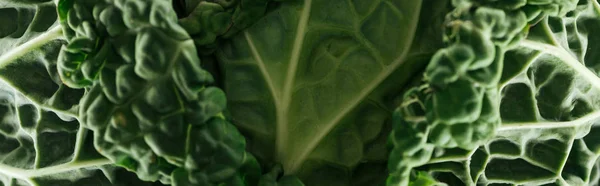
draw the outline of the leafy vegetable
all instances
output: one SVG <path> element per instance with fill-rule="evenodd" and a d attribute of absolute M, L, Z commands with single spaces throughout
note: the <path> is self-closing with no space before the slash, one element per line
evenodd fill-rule
<path fill-rule="evenodd" d="M 477 70 L 456 73 L 460 69 L 471 69 L 459 66 L 461 61 L 475 65 L 479 57 L 485 57 L 485 53 L 471 51 L 483 48 L 473 37 L 462 39 L 461 30 L 466 30 L 472 22 L 461 20 L 456 36 L 456 43 L 445 49 L 439 51 L 433 59 L 424 76 L 429 84 L 407 92 L 403 106 L 396 111 L 396 127 L 391 138 L 395 147 L 390 159 L 390 170 L 396 170 L 394 176 L 389 178 L 388 183 L 404 185 L 410 182 L 411 168 L 429 172 L 438 181 L 452 185 L 497 184 L 536 185 L 591 185 L 597 180 L 595 171 L 598 152 L 594 135 L 597 111 L 598 77 L 592 64 L 595 54 L 585 51 L 593 48 L 593 36 L 587 34 L 597 29 L 598 5 L 597 1 L 564 2 L 560 9 L 543 10 L 536 16 L 527 15 L 527 4 L 520 8 L 530 22 L 540 22 L 531 27 L 518 26 L 529 30 L 526 37 L 496 37 L 504 40 L 508 38 L 510 42 L 493 43 L 499 56 L 494 58 L 502 69 L 495 79 L 495 83 L 484 93 L 495 97 L 466 102 L 476 96 L 456 96 L 444 98 L 444 94 L 455 95 L 469 95 L 463 90 L 470 90 L 463 85 L 485 88 L 485 83 L 461 83 L 461 77 L 456 78 L 455 74 L 466 74 L 469 81 L 478 80 L 467 75 Z M 479 122 L 482 118 L 488 121 L 492 119 L 503 122 L 493 135 Z M 477 16 L 478 14 L 494 13 L 489 9 L 481 8 L 475 11 L 476 16 L 468 16 L 464 18 L 488 18 L 492 16 Z M 474 19 L 475 30 L 486 34 L 486 28 Z M 457 110 L 456 104 L 464 103 L 480 105 L 459 107 L 471 110 Z M 457 48 L 465 46 L 461 41 L 476 43 L 474 48 Z M 487 138 L 476 143 L 472 140 L 483 137 Z M 445 119 L 444 115 L 463 117 Z M 467 124 L 460 124 L 456 119 L 466 120 Z M 574 35 L 589 37 L 587 41 Z M 456 101 L 447 105 L 447 100 Z M 549 13 L 550 17 L 539 17 Z M 473 149 L 472 145 L 482 145 Z M 451 120 L 458 124 L 447 123 Z"/>
<path fill-rule="evenodd" d="M 406 83 L 414 73 L 411 69 L 420 69 L 425 63 L 426 55 L 435 51 L 437 43 L 419 35 L 419 31 L 436 28 L 429 27 L 419 28 L 419 23 L 422 10 L 440 6 L 442 11 L 446 2 L 394 1 L 309 1 L 285 2 L 254 25 L 218 48 L 217 56 L 224 70 L 224 89 L 229 99 L 229 109 L 236 125 L 246 134 L 251 151 L 263 161 L 282 163 L 286 172 L 295 173 L 301 176 L 307 185 L 351 185 L 354 181 L 363 184 L 373 181 L 381 183 L 385 168 L 381 168 L 387 159 L 385 141 L 389 131 L 388 119 L 390 110 L 394 107 L 394 99 L 402 87 L 396 85 Z M 420 42 L 430 42 L 435 46 L 419 46 Z M 436 20 L 436 18 L 425 17 L 421 20 Z M 368 169 L 380 170 L 369 173 Z M 330 11 L 333 6 L 337 11 Z"/>
<path fill-rule="evenodd" d="M 56 10 L 53 2 L 2 2 L 0 12 L 0 22 L 5 23 L 0 29 L 0 178 L 2 185 L 82 185 L 97 184 L 104 185 L 108 184 L 117 185 L 154 185 L 151 183 L 139 181 L 135 175 L 113 165 L 111 161 L 101 156 L 90 146 L 93 142 L 88 130 L 81 127 L 78 121 L 73 117 L 76 109 L 75 105 L 81 96 L 82 92 L 68 88 L 61 83 L 56 72 L 56 57 L 58 53 L 58 48 L 65 43 L 60 37 L 61 33 L 56 21 Z"/>
<path fill-rule="evenodd" d="M 598 129 L 600 84 L 596 46 L 600 41 L 594 33 L 600 32 L 600 4 L 594 0 L 521 0 L 505 1 L 471 0 L 177 0 L 6 0 L 0 3 L 0 173 L 1 185 L 153 185 L 208 186 L 213 185 L 286 186 L 475 185 L 596 185 L 599 179 L 600 135 Z"/>
<path fill-rule="evenodd" d="M 81 100 L 79 116 L 83 124 L 94 131 L 94 145 L 99 152 L 117 164 L 137 173 L 142 180 L 153 181 L 160 180 L 162 183 L 180 185 L 242 184 L 245 173 L 237 173 L 244 164 L 256 164 L 252 155 L 245 153 L 245 139 L 220 114 L 225 107 L 226 99 L 224 93 L 219 89 L 208 86 L 213 81 L 211 75 L 202 69 L 192 41 L 187 34 L 177 23 L 176 16 L 167 1 L 73 1 L 63 1 L 59 9 L 69 44 L 61 50 L 59 69 L 61 77 L 69 86 L 77 88 L 90 88 Z M 248 173 L 260 173 L 260 167 L 256 167 Z"/>
<path fill-rule="evenodd" d="M 3 24 L 0 30 L 0 78 L 5 80 L 13 88 L 18 90 L 39 106 L 73 114 L 77 112 L 75 107 L 82 95 L 82 91 L 71 89 L 62 84 L 58 75 L 56 67 L 58 50 L 66 42 L 61 39 L 62 33 L 57 21 L 56 6 L 51 1 L 27 1 L 23 2 L 19 1 L 14 2 L 10 1 L 1 3 L 0 16 L 0 20 Z M 24 72 L 27 72 L 27 78 L 23 78 Z"/>
<path fill-rule="evenodd" d="M 190 0 L 186 1 L 188 9 L 186 10 L 187 16 L 179 20 L 182 27 L 193 37 L 195 44 L 204 49 L 215 47 L 217 38 L 219 37 L 228 38 L 249 26 L 261 18 L 267 9 L 271 1 L 286 1 L 284 0 L 263 0 L 245 1 L 229 0 L 207 1 Z M 202 53 L 208 53 L 214 50 L 202 51 Z"/>
<path fill-rule="evenodd" d="M 97 153 L 91 145 L 93 139 L 88 130 L 82 127 L 75 118 L 39 107 L 13 89 L 8 89 L 8 85 L 0 80 L 0 116 L 1 120 L 0 135 L 0 184 L 5 185 L 63 185 L 67 186 L 88 185 L 154 185 L 150 182 L 145 182 L 138 180 L 136 175 L 116 166 L 109 160 Z"/>
<path fill-rule="evenodd" d="M 98 154 L 90 145 L 92 141 L 89 131 L 81 127 L 78 121 L 74 119 L 75 105 L 81 96 L 81 92 L 68 88 L 61 83 L 56 72 L 56 68 L 46 68 L 56 66 L 57 49 L 65 42 L 60 39 L 61 33 L 56 24 L 56 10 L 53 2 L 3 2 L 0 11 L 0 20 L 3 24 L 0 30 L 0 153 L 0 178 L 2 185 L 77 185 L 100 184 L 127 185 L 152 185 L 152 183 L 142 182 L 135 175 L 115 166 L 107 159 Z M 24 72 L 28 77 L 23 77 Z"/>

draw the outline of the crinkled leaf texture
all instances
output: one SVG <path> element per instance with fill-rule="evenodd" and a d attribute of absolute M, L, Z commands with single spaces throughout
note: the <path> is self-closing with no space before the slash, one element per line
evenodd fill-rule
<path fill-rule="evenodd" d="M 501 77 L 497 86 L 499 95 L 497 112 L 500 114 L 501 124 L 493 137 L 475 149 L 461 148 L 436 148 L 433 144 L 412 148 L 416 155 L 421 157 L 408 160 L 425 164 L 414 169 L 423 172 L 428 172 L 439 184 L 456 185 L 598 185 L 600 148 L 600 99 L 599 54 L 598 50 L 600 26 L 600 6 L 596 0 L 579 0 L 576 9 L 558 17 L 548 16 L 541 18 L 537 24 L 530 27 L 526 38 L 516 43 L 515 47 L 503 54 L 504 64 Z M 408 109 L 396 112 L 399 120 L 407 121 L 404 116 L 414 114 L 405 111 L 418 109 Z M 419 133 L 415 139 L 420 139 L 428 134 Z M 444 138 L 451 139 L 456 138 L 447 133 Z M 408 140 L 395 142 L 409 144 Z M 419 127 L 412 128 L 417 134 Z M 400 133 L 395 139 L 400 139 Z"/>
<path fill-rule="evenodd" d="M 0 184 L 14 186 L 47 186 L 54 185 L 69 186 L 92 185 L 118 185 L 122 186 L 139 185 L 160 185 L 155 183 L 140 181 L 135 174 L 116 166 L 109 160 L 97 153 L 93 147 L 93 139 L 89 130 L 83 128 L 75 118 L 39 107 L 24 96 L 10 87 L 6 82 L 0 80 Z"/>
<path fill-rule="evenodd" d="M 0 29 L 0 79 L 4 79 L 9 84 L 22 93 L 34 102 L 43 107 L 70 113 L 76 113 L 75 105 L 78 103 L 83 91 L 71 89 L 63 85 L 57 73 L 56 65 L 58 53 L 60 48 L 66 42 L 62 39 L 62 33 L 57 21 L 56 7 L 52 1 L 8 1 L 0 3 L 0 22 L 2 25 Z"/>
<path fill-rule="evenodd" d="M 135 174 L 116 166 L 109 160 L 100 155 L 93 147 L 93 137 L 90 131 L 82 127 L 75 117 L 78 103 L 84 91 L 71 89 L 62 84 L 57 73 L 57 58 L 61 46 L 67 42 L 62 39 L 62 33 L 57 21 L 56 7 L 53 1 L 4 1 L 0 3 L 0 82 L 0 185 L 31 186 L 59 185 L 63 186 L 98 185 L 160 185 L 139 180 Z"/>
<path fill-rule="evenodd" d="M 385 185 L 387 153 L 386 140 L 390 130 L 390 111 L 398 105 L 396 98 L 405 84 L 411 82 L 413 75 L 421 71 L 433 52 L 441 47 L 441 26 L 448 7 L 448 1 L 364 0 L 295 0 L 281 2 L 271 8 L 266 16 L 244 31 L 219 46 L 216 55 L 223 73 L 224 87 L 228 100 L 228 107 L 234 123 L 246 137 L 250 151 L 262 161 L 283 164 L 285 174 L 296 174 L 308 185 Z"/>
<path fill-rule="evenodd" d="M 186 31 L 178 24 L 177 17 L 169 1 L 153 0 L 60 0 L 59 5 L 59 14 L 68 42 L 60 51 L 58 66 L 60 78 L 69 86 L 75 88 L 83 88 L 87 91 L 81 100 L 78 116 L 83 125 L 94 131 L 94 145 L 97 150 L 116 164 L 136 173 L 143 180 L 183 186 L 238 185 L 256 185 L 261 174 L 261 168 L 255 158 L 245 151 L 245 139 L 238 131 L 223 115 L 227 100 L 222 90 L 211 85 L 214 81 L 212 75 L 203 69 L 193 41 Z"/>
<path fill-rule="evenodd" d="M 247 28 L 258 20 L 262 18 L 267 11 L 269 6 L 277 2 L 273 1 L 286 1 L 284 0 L 255 0 L 251 1 L 237 0 L 204 1 L 196 0 L 187 0 L 183 6 L 185 9 L 185 17 L 179 20 L 180 25 L 188 32 L 194 40 L 195 44 L 202 50 L 198 51 L 202 54 L 208 54 L 213 52 L 214 48 L 218 46 L 217 38 L 228 38 Z"/>

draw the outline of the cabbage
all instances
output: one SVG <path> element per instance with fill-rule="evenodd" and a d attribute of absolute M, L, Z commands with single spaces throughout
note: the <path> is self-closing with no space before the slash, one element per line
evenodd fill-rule
<path fill-rule="evenodd" d="M 594 0 L 249 0 L 5 0 L 0 5 L 0 177 L 2 185 L 52 186 L 57 185 L 298 186 L 521 185 L 596 185 L 600 179 L 599 165 L 600 149 L 600 84 L 596 32 L 600 33 L 600 4 Z"/>

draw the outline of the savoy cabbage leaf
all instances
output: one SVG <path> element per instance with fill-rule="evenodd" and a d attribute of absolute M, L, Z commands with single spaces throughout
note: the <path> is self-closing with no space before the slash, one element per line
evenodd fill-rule
<path fill-rule="evenodd" d="M 597 185 L 600 178 L 600 127 L 600 83 L 596 32 L 600 32 L 600 4 L 595 0 L 302 0 L 0 0 L 0 185 L 167 185 L 186 186 L 235 185 L 243 186 L 452 185 Z"/>
<path fill-rule="evenodd" d="M 193 41 L 185 30 L 179 25 L 176 14 L 168 1 L 137 1 L 133 0 L 119 1 L 106 0 L 86 1 L 65 1 L 59 1 L 59 15 L 69 44 L 63 47 L 59 56 L 58 68 L 59 74 L 64 83 L 74 88 L 83 88 L 87 90 L 80 103 L 79 118 L 84 126 L 94 131 L 94 145 L 99 152 L 117 164 L 137 173 L 140 178 L 147 181 L 159 181 L 165 184 L 182 185 L 255 185 L 261 173 L 261 169 L 253 156 L 245 151 L 245 139 L 237 130 L 221 113 L 225 109 L 226 99 L 223 91 L 212 86 L 213 76 L 203 69 Z"/>
<path fill-rule="evenodd" d="M 94 184 L 120 184 L 118 178 L 131 175 L 115 165 L 124 167 L 136 173 L 142 180 L 153 181 L 159 180 L 170 184 L 173 177 L 176 185 L 205 185 L 209 182 L 221 182 L 237 174 L 237 167 L 242 168 L 248 173 L 229 182 L 257 181 L 261 173 L 260 168 L 250 154 L 244 154 L 244 140 L 229 123 L 217 114 L 224 108 L 225 97 L 219 89 L 202 87 L 202 83 L 210 83 L 212 77 L 202 70 L 192 40 L 186 41 L 187 34 L 177 23 L 167 2 L 137 1 L 68 1 L 17 1 L 3 2 L 3 21 L 10 23 L 2 31 L 1 76 L 8 84 L 2 84 L 2 88 L 15 89 L 37 104 L 30 105 L 52 111 L 69 120 L 70 125 L 49 121 L 54 127 L 67 128 L 69 133 L 51 133 L 49 137 L 39 136 L 48 150 L 39 150 L 36 157 L 36 140 L 38 133 L 30 132 L 31 137 L 21 140 L 18 128 L 34 124 L 28 123 L 14 123 L 18 117 L 9 109 L 2 126 L 9 129 L 6 135 L 20 140 L 8 138 L 2 142 L 7 144 L 5 159 L 12 165 L 7 165 L 5 172 L 16 178 L 31 180 L 38 177 L 50 180 L 39 185 L 68 184 L 50 182 L 54 177 L 70 181 L 76 185 L 85 183 L 77 180 L 96 179 Z M 56 166 L 32 164 L 36 161 L 47 161 L 43 158 L 56 158 Z M 137 88 L 146 84 L 150 87 L 136 94 L 148 92 L 149 97 L 132 95 Z M 183 108 L 168 107 L 180 99 L 185 99 L 187 111 Z M 164 44 L 173 44 L 173 51 L 154 52 Z M 161 75 L 164 65 L 177 67 L 166 71 L 174 76 Z M 165 117 L 158 117 L 152 108 L 166 110 Z M 171 91 L 171 97 L 164 93 L 175 84 L 183 89 Z M 140 12 L 120 12 L 119 8 L 138 8 Z M 92 160 L 79 160 L 79 147 L 86 151 L 83 156 Z M 94 8 L 103 7 L 105 11 L 92 15 Z M 22 116 L 28 120 L 36 121 L 35 114 Z M 159 120 L 168 125 L 161 130 L 157 129 Z M 106 126 L 110 117 L 117 118 L 109 122 L 123 124 Z M 137 66 L 127 65 L 133 59 L 140 61 Z M 21 157 L 23 149 L 28 149 L 29 157 Z M 147 103 L 144 99 L 158 107 L 138 106 Z M 142 122 L 149 124 L 142 131 L 138 125 Z M 25 79 L 22 72 L 28 72 L 32 75 Z M 224 146 L 213 146 L 215 141 L 220 142 Z M 145 79 L 140 78 L 134 71 L 142 74 Z M 178 123 L 180 133 L 174 132 Z M 192 126 L 190 122 L 195 122 L 199 125 Z M 155 101 L 156 97 L 165 101 Z M 14 141 L 24 141 L 20 145 Z M 135 130 L 143 135 L 134 134 Z M 157 36 L 163 40 L 154 40 Z M 43 125 L 47 122 L 39 119 Z M 21 104 L 10 102 L 6 104 Z"/>
<path fill-rule="evenodd" d="M 76 113 L 76 106 L 82 94 L 82 91 L 71 89 L 64 85 L 59 78 L 56 67 L 58 52 L 61 46 L 66 43 L 62 36 L 62 30 L 58 23 L 55 3 L 51 1 L 4 1 L 0 3 L 0 20 L 3 24 L 0 30 L 0 78 L 3 79 L 14 88 L 20 91 L 31 100 L 43 107 L 63 112 Z M 23 74 L 27 74 L 27 78 L 23 78 Z"/>
<path fill-rule="evenodd" d="M 598 159 L 600 152 L 597 136 L 598 131 L 600 78 L 597 71 L 594 33 L 599 29 L 599 3 L 593 0 L 577 1 L 564 1 L 561 9 L 544 10 L 540 13 L 550 15 L 540 17 L 528 16 L 530 25 L 520 32 L 528 34 L 511 43 L 512 47 L 502 47 L 502 43 L 495 42 L 496 49 L 504 49 L 500 57 L 495 57 L 502 65 L 501 73 L 493 86 L 488 86 L 487 94 L 496 95 L 479 103 L 481 111 L 460 112 L 464 114 L 480 114 L 478 119 L 462 124 L 434 123 L 452 109 L 441 113 L 435 112 L 441 107 L 458 108 L 450 105 L 440 104 L 441 99 L 436 102 L 436 94 L 451 94 L 452 83 L 441 87 L 431 75 L 426 84 L 406 94 L 403 105 L 395 112 L 395 128 L 391 140 L 395 147 L 390 159 L 390 170 L 395 170 L 387 183 L 404 185 L 416 182 L 418 173 L 428 172 L 439 184 L 460 185 L 596 185 L 598 178 Z M 456 73 L 437 74 L 459 69 L 456 65 L 461 63 L 443 64 L 444 60 L 452 62 L 473 60 L 484 55 L 477 52 L 459 52 L 451 47 L 462 46 L 454 44 L 443 53 L 447 58 L 434 58 L 428 69 L 436 70 L 437 76 L 460 74 Z M 480 117 L 495 116 L 500 123 L 493 134 L 481 135 Z M 472 142 L 461 144 L 478 136 L 489 138 L 476 144 Z M 460 81 L 461 77 L 452 80 L 446 76 L 446 82 Z M 477 24 L 477 16 L 462 18 L 471 19 Z M 450 129 L 436 129 L 440 124 Z M 468 84 L 477 88 L 477 82 Z M 526 6 L 521 8 L 527 14 Z M 470 24 L 464 20 L 460 24 Z M 481 145 L 474 148 L 470 145 Z"/>
<path fill-rule="evenodd" d="M 286 174 L 298 174 L 307 185 L 381 185 L 386 174 L 385 165 L 387 158 L 386 140 L 390 130 L 389 120 L 391 111 L 397 105 L 396 100 L 402 89 L 401 85 L 411 83 L 413 74 L 421 70 L 435 50 L 441 47 L 441 28 L 430 25 L 441 25 L 448 7 L 448 1 L 350 1 L 307 0 L 303 1 L 286 1 L 276 5 L 265 17 L 230 40 L 225 41 L 218 47 L 216 55 L 222 70 L 223 86 L 228 98 L 228 107 L 234 123 L 246 136 L 250 151 L 262 161 L 282 163 Z"/>
<path fill-rule="evenodd" d="M 97 153 L 92 146 L 93 138 L 90 131 L 82 127 L 75 117 L 78 103 L 83 91 L 71 89 L 63 85 L 57 73 L 57 57 L 61 46 L 66 43 L 62 36 L 62 31 L 57 21 L 56 7 L 53 1 L 2 1 L 0 5 L 0 20 L 4 24 L 0 30 L 0 149 L 0 175 L 2 185 L 17 185 L 21 186 L 50 185 L 159 185 L 139 180 L 136 175 L 116 166 L 108 159 Z"/>
<path fill-rule="evenodd" d="M 28 186 L 61 185 L 67 186 L 90 185 L 159 185 L 139 180 L 136 175 L 114 165 L 109 159 L 105 158 L 96 152 L 91 145 L 94 141 L 90 131 L 82 127 L 76 119 L 70 116 L 58 113 L 39 107 L 17 91 L 11 88 L 4 82 L 0 80 L 0 185 Z"/>

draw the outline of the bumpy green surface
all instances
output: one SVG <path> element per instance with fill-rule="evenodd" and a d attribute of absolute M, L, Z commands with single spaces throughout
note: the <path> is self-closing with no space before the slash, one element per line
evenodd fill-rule
<path fill-rule="evenodd" d="M 285 0 L 7 0 L 0 2 L 0 185 L 31 186 L 60 185 L 81 185 L 272 186 L 488 185 L 597 185 L 599 180 L 600 134 L 597 123 L 600 116 L 600 84 L 597 46 L 600 41 L 600 4 L 594 0 Z"/>
<path fill-rule="evenodd" d="M 116 166 L 109 160 L 97 153 L 92 147 L 93 137 L 90 131 L 82 127 L 75 118 L 41 108 L 13 89 L 4 82 L 0 80 L 0 185 L 15 186 L 49 186 L 54 185 L 69 186 L 92 185 L 109 185 L 128 186 L 133 185 L 148 186 L 153 185 L 158 186 L 158 184 L 139 180 L 135 174 Z"/>
<path fill-rule="evenodd" d="M 61 39 L 62 33 L 57 21 L 56 5 L 51 1 L 47 0 L 41 1 L 3 1 L 0 5 L 0 39 L 0 78 L 5 80 L 12 87 L 21 92 L 31 100 L 41 106 L 47 108 L 64 112 L 75 113 L 77 109 L 73 107 L 78 103 L 83 91 L 71 89 L 64 85 L 59 78 L 56 68 L 58 51 L 65 41 Z M 27 73 L 27 78 L 22 77 Z"/>
<path fill-rule="evenodd" d="M 473 15 L 454 14 L 449 16 L 457 18 L 449 36 L 451 44 L 434 57 L 425 74 L 425 84 L 406 93 L 403 105 L 395 112 L 394 131 L 389 140 L 394 148 L 390 158 L 389 167 L 394 172 L 388 180 L 388 185 L 404 185 L 417 184 L 418 176 L 426 172 L 439 183 L 429 183 L 423 185 L 502 185 L 597 185 L 598 174 L 596 162 L 600 154 L 596 131 L 600 85 L 596 68 L 595 35 L 591 34 L 599 31 L 600 7 L 596 1 L 560 1 L 550 6 L 531 1 L 523 2 L 520 6 L 497 3 L 478 5 L 468 5 Z M 488 30 L 478 19 L 501 26 L 519 25 L 519 34 L 493 36 L 498 33 L 517 33 L 505 28 Z M 520 18 L 507 24 L 497 21 L 489 21 L 503 14 L 515 13 L 522 12 L 526 20 Z M 475 34 L 470 34 L 468 39 L 461 38 L 461 32 L 471 24 L 476 26 L 471 30 L 489 38 L 482 38 Z M 462 96 L 469 92 L 475 93 L 487 87 L 482 102 L 475 96 Z M 485 72 L 495 76 L 483 76 L 484 83 L 473 73 L 482 68 L 488 68 Z M 492 125 L 479 122 L 482 118 L 498 122 L 497 129 L 491 130 Z M 480 65 L 481 59 L 497 59 L 486 65 Z M 463 85 L 459 86 L 462 78 L 472 82 Z M 481 41 L 491 43 L 486 48 Z M 488 57 L 494 52 L 499 57 Z M 498 62 L 498 67 L 489 68 Z M 451 129 L 440 130 L 440 126 Z M 460 107 L 455 105 L 466 104 Z"/>
<path fill-rule="evenodd" d="M 84 129 L 74 117 L 76 113 L 76 106 L 83 91 L 68 88 L 62 84 L 56 70 L 56 60 L 60 47 L 66 42 L 60 38 L 62 33 L 58 27 L 55 3 L 48 1 L 2 1 L 0 5 L 0 58 L 0 185 L 20 186 L 57 185 L 65 186 L 96 185 L 159 185 L 140 181 L 136 175 L 114 165 L 95 151 L 92 146 L 93 138 L 89 130 Z"/>
<path fill-rule="evenodd" d="M 178 185 L 208 185 L 219 184 L 238 185 L 247 184 L 246 174 L 260 174 L 260 167 L 255 166 L 243 173 L 238 172 L 244 164 L 252 164 L 255 159 L 245 151 L 245 140 L 237 131 L 220 113 L 225 109 L 226 101 L 225 95 L 220 89 L 208 86 L 213 82 L 212 76 L 202 68 L 193 42 L 184 29 L 177 24 L 177 18 L 168 1 L 72 1 L 59 1 L 59 11 L 69 44 L 62 49 L 59 59 L 59 70 L 62 80 L 71 87 L 88 89 L 80 104 L 79 118 L 85 126 L 94 131 L 94 145 L 99 152 L 119 165 L 137 173 L 141 179 L 151 181 L 159 180 L 163 183 Z"/>
<path fill-rule="evenodd" d="M 274 169 L 271 174 L 261 176 L 261 166 L 270 169 L 269 165 L 260 165 L 252 155 L 245 152 L 245 140 L 221 113 L 225 109 L 226 99 L 221 89 L 209 86 L 214 82 L 212 75 L 202 69 L 195 45 L 188 32 L 180 26 L 170 3 L 166 1 L 12 1 L 2 2 L 1 21 L 8 24 L 0 30 L 1 37 L 0 78 L 5 81 L 0 88 L 10 91 L 1 126 L 6 129 L 6 149 L 0 157 L 10 162 L 0 172 L 7 175 L 6 183 L 10 185 L 29 184 L 52 185 L 88 184 L 95 179 L 95 184 L 108 185 L 136 185 L 165 183 L 175 185 L 256 185 L 260 182 L 303 185 L 296 177 L 288 176 L 280 182 L 281 169 Z M 66 132 L 54 134 L 52 140 L 35 132 L 24 133 L 19 131 L 19 126 L 33 131 L 29 123 L 17 123 L 18 114 L 13 107 L 25 105 L 25 100 L 14 104 L 11 93 L 26 96 L 19 99 L 34 101 L 26 103 L 40 112 L 57 113 L 71 127 L 54 122 L 55 127 L 67 127 Z M 29 147 L 39 145 L 28 138 L 39 138 L 51 146 L 57 146 L 51 151 Z M 136 177 L 115 165 L 127 168 L 140 178 L 149 182 L 140 183 Z M 35 114 L 29 114 L 22 119 L 35 120 Z M 36 164 L 47 159 L 53 165 Z M 24 147 L 33 155 L 23 156 Z M 245 9 L 240 14 L 246 14 L 253 11 Z M 37 122 L 45 124 L 45 117 Z M 49 181 L 35 181 L 42 178 Z"/>
<path fill-rule="evenodd" d="M 228 38 L 247 28 L 258 20 L 262 18 L 264 14 L 268 11 L 269 6 L 274 4 L 279 1 L 286 1 L 284 0 L 254 0 L 250 1 L 240 0 L 224 0 L 210 1 L 188 0 L 185 6 L 186 14 L 183 18 L 179 20 L 180 25 L 189 33 L 194 40 L 195 44 L 203 49 L 201 52 L 206 53 L 212 52 L 217 45 L 217 38 Z M 210 50 L 206 49 L 214 48 Z"/>

